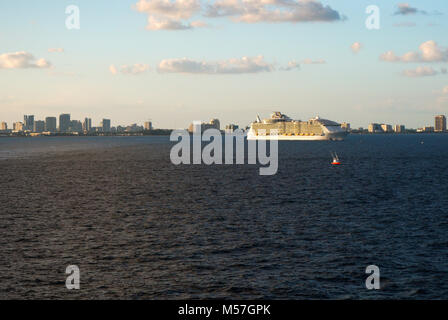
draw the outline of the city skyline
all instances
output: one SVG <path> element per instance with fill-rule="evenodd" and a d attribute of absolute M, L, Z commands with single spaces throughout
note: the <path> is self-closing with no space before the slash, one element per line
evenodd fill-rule
<path fill-rule="evenodd" d="M 158 127 L 183 128 L 190 119 L 205 120 L 215 117 L 226 123 L 250 124 L 258 114 L 268 114 L 274 110 L 280 110 L 294 118 L 303 120 L 319 116 L 341 122 L 348 121 L 355 127 L 367 127 L 370 122 L 402 123 L 409 127 L 422 127 L 421 119 L 448 112 L 448 43 L 445 35 L 448 4 L 444 1 L 413 1 L 405 6 L 399 5 L 400 1 L 377 1 L 381 16 L 380 30 L 369 30 L 365 27 L 367 0 L 354 3 L 335 1 L 297 1 L 291 9 L 283 7 L 280 1 L 273 1 L 271 5 L 293 15 L 279 15 L 274 19 L 264 15 L 244 16 L 241 11 L 247 8 L 247 1 L 224 2 L 223 8 L 212 2 L 208 12 L 204 1 L 188 0 L 171 2 L 170 13 L 164 13 L 160 0 L 126 0 L 112 6 L 104 1 L 74 1 L 80 11 L 80 30 L 68 30 L 65 25 L 67 3 L 26 2 L 22 0 L 4 2 L 0 14 L 2 30 L 15 30 L 15 33 L 0 32 L 1 45 L 0 56 L 0 120 L 11 123 L 27 112 L 41 118 L 68 109 L 74 118 L 83 119 L 87 113 L 96 124 L 101 118 L 122 119 L 123 123 L 134 123 L 153 115 Z M 221 10 L 232 12 L 229 19 Z M 259 9 L 267 9 L 259 2 Z"/>
<path fill-rule="evenodd" d="M 149 131 L 154 129 L 152 120 L 144 120 L 142 125 L 138 125 L 139 122 L 128 125 L 117 124 L 116 126 L 112 126 L 112 120 L 103 118 L 97 126 L 93 126 L 92 118 L 86 117 L 82 120 L 72 119 L 70 113 L 63 113 L 56 117 L 48 116 L 43 120 L 36 119 L 34 115 L 23 115 L 23 121 L 14 121 L 10 127 L 7 122 L 0 120 L 0 131 L 15 131 L 24 132 L 26 131 L 40 133 L 44 132 L 59 133 L 82 132 L 101 132 L 106 133 L 115 132 L 131 128 L 143 131 Z M 367 131 L 370 133 L 403 133 L 407 130 L 414 130 L 417 132 L 447 132 L 446 115 L 436 115 L 433 117 L 434 125 L 426 125 L 411 128 L 402 123 L 391 124 L 386 122 L 370 122 L 367 127 L 352 127 L 350 122 L 346 121 L 340 123 L 340 126 L 348 131 Z M 220 130 L 220 120 L 216 118 L 212 118 L 209 122 L 201 122 L 204 128 L 216 128 Z M 244 128 L 248 126 L 230 122 L 224 126 L 226 131 L 231 128 Z M 183 128 L 188 130 L 189 132 L 193 132 L 193 123 L 191 123 Z M 162 130 L 171 130 L 175 128 L 162 128 Z"/>

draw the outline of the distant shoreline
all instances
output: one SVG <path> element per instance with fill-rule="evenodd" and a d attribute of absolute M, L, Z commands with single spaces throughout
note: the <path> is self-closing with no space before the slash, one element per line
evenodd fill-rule
<path fill-rule="evenodd" d="M 24 138 L 47 137 L 107 137 L 118 136 L 122 137 L 127 136 L 170 136 L 173 129 L 159 129 L 155 130 L 139 132 L 134 132 L 112 133 L 86 133 L 88 134 L 80 133 L 49 133 L 51 134 L 45 133 L 24 133 L 26 132 L 20 133 L 0 133 L 0 138 L 11 138 L 15 137 Z"/>
<path fill-rule="evenodd" d="M 168 129 L 156 130 L 152 132 L 124 133 L 111 133 L 106 134 L 102 133 L 94 134 L 75 134 L 65 133 L 43 134 L 18 134 L 14 133 L 6 134 L 0 134 L 0 138 L 26 138 L 49 137 L 47 138 L 56 137 L 132 137 L 155 136 L 164 136 L 169 137 L 174 130 Z M 379 133 L 357 132 L 352 132 L 348 135 L 355 135 L 378 136 L 397 136 L 420 135 L 439 135 L 448 134 L 448 132 L 418 132 L 396 133 Z"/>

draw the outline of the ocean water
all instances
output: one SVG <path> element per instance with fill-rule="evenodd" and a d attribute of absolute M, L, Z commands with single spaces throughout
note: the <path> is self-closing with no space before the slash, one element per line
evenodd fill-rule
<path fill-rule="evenodd" d="M 168 137 L 128 137 L 0 139 L 0 299 L 184 299 L 188 298 L 283 299 L 448 299 L 448 135 L 352 135 L 342 142 L 279 142 L 279 172 L 272 176 L 259 176 L 259 165 L 172 165 L 169 158 L 171 144 Z M 81 289 L 69 291 L 65 287 L 67 265 L 78 265 L 81 275 Z M 381 290 L 366 290 L 366 267 L 372 264 L 380 268 Z M 336 151 L 342 160 L 342 166 L 331 166 L 330 151 Z"/>

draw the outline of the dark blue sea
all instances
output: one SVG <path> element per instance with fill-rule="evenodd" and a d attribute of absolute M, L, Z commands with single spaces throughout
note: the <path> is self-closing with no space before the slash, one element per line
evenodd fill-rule
<path fill-rule="evenodd" d="M 416 135 L 352 135 L 342 142 L 279 142 L 279 170 L 274 176 L 259 176 L 259 165 L 172 165 L 169 155 L 172 144 L 167 137 L 110 137 L 0 138 L 0 299 L 195 299 L 212 298 L 247 299 L 448 299 L 448 134 Z M 76 265 L 80 268 L 81 290 L 67 290 L 65 269 L 68 265 Z M 367 265 L 380 267 L 380 290 L 367 290 L 365 285 Z M 331 166 L 330 151 L 337 152 L 342 162 L 340 166 Z"/>

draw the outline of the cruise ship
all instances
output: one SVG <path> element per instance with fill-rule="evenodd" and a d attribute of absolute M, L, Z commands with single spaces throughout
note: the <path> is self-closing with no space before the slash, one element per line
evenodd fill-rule
<path fill-rule="evenodd" d="M 273 112 L 270 118 L 261 120 L 259 116 L 257 116 L 257 120 L 253 122 L 247 135 L 247 140 L 269 140 L 273 139 L 284 140 L 343 140 L 347 135 L 347 131 L 341 127 L 340 123 L 316 117 L 307 121 L 293 120 L 280 112 Z M 270 135 L 271 130 L 278 130 L 278 135 Z"/>

